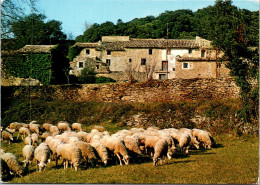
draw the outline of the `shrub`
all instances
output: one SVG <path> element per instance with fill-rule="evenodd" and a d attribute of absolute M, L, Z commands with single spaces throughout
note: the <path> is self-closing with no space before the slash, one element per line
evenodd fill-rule
<path fill-rule="evenodd" d="M 95 83 L 96 81 L 96 76 L 95 78 L 96 73 L 95 73 L 94 69 L 87 67 L 85 67 L 82 71 L 80 77 L 79 75 L 78 81 L 81 83 Z"/>
<path fill-rule="evenodd" d="M 97 77 L 95 81 L 97 83 L 107 83 L 116 82 L 114 79 L 106 77 L 100 76 L 101 77 Z"/>

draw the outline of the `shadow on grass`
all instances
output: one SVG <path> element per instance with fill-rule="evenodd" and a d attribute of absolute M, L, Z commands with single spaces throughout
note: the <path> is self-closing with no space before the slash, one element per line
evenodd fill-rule
<path fill-rule="evenodd" d="M 213 148 L 223 148 L 225 146 L 222 144 L 215 144 Z"/>

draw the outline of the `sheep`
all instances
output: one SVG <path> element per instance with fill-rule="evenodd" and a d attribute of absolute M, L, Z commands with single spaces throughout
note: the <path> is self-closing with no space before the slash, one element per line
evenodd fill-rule
<path fill-rule="evenodd" d="M 107 131 L 103 131 L 103 135 L 106 136 L 104 135 L 110 136 L 109 132 Z"/>
<path fill-rule="evenodd" d="M 83 131 L 82 128 L 82 124 L 78 123 L 73 123 L 72 126 L 72 130 L 74 130 L 77 131 L 75 130 L 79 131 Z"/>
<path fill-rule="evenodd" d="M 192 129 L 192 133 L 193 137 L 195 137 L 201 144 L 202 142 L 202 144 L 205 149 L 208 148 L 210 149 L 215 143 L 213 138 L 209 132 L 204 130 L 196 129 Z"/>
<path fill-rule="evenodd" d="M 81 150 L 82 156 L 85 160 L 87 163 L 89 159 L 92 166 L 93 168 L 97 162 L 97 158 L 95 154 L 94 149 L 90 144 L 82 141 L 76 141 L 72 143 L 74 144 Z"/>
<path fill-rule="evenodd" d="M 49 136 L 51 136 L 51 133 L 49 132 L 44 132 L 41 137 L 42 141 L 42 142 Z"/>
<path fill-rule="evenodd" d="M 39 145 L 39 136 L 35 133 L 34 132 L 31 136 L 32 140 L 32 145 L 37 144 L 35 145 Z"/>
<path fill-rule="evenodd" d="M 6 153 L 5 149 L 2 149 L 1 147 L 1 154 L 2 156 L 5 152 Z"/>
<path fill-rule="evenodd" d="M 25 160 L 23 161 L 24 163 L 24 167 L 28 167 L 29 163 L 30 165 L 31 163 L 34 158 L 34 150 L 35 150 L 34 146 L 30 145 L 25 145 L 22 151 L 23 152 L 23 156 Z"/>
<path fill-rule="evenodd" d="M 18 135 L 17 138 L 18 140 L 21 134 L 22 140 L 23 140 L 26 135 L 29 136 L 30 136 L 31 133 L 29 129 L 24 127 L 20 127 L 18 131 Z"/>
<path fill-rule="evenodd" d="M 156 142 L 154 149 L 155 154 L 154 152 L 153 162 L 154 166 L 156 166 L 159 159 L 159 158 L 163 158 L 163 159 L 167 156 L 168 148 L 168 144 L 166 139 L 164 138 L 160 139 Z"/>
<path fill-rule="evenodd" d="M 77 133 L 77 135 L 82 137 L 83 139 L 83 141 L 87 142 L 88 133 L 83 131 L 81 131 Z"/>
<path fill-rule="evenodd" d="M 156 142 L 160 139 L 159 136 L 151 136 L 149 135 L 145 137 L 145 142 L 144 140 L 146 154 L 151 155 L 149 156 L 153 156 L 153 153 Z"/>
<path fill-rule="evenodd" d="M 9 178 L 10 180 L 10 176 L 11 172 L 7 164 L 4 160 L 1 160 L 0 170 L 1 172 L 1 177 L 0 175 L 1 179 L 1 183 L 4 182 L 8 181 Z"/>
<path fill-rule="evenodd" d="M 105 130 L 106 129 L 102 126 L 98 126 L 96 125 L 92 128 L 98 130 L 100 132 L 104 132 Z"/>
<path fill-rule="evenodd" d="M 34 157 L 36 162 L 36 170 L 37 172 L 39 167 L 39 172 L 41 172 L 41 171 L 46 169 L 47 163 L 48 159 L 49 161 L 50 155 L 50 150 L 47 144 L 46 143 L 42 143 L 35 149 L 34 153 Z"/>
<path fill-rule="evenodd" d="M 29 136 L 27 136 L 24 140 L 24 144 L 27 145 L 32 145 L 33 142 L 31 137 Z"/>
<path fill-rule="evenodd" d="M 12 122 L 9 126 L 10 129 L 15 129 L 16 131 L 20 130 L 18 129 L 23 126 L 21 123 L 16 122 Z"/>
<path fill-rule="evenodd" d="M 2 139 L 0 140 L 5 140 L 9 141 L 9 146 L 12 140 L 13 142 L 13 135 L 7 131 L 3 130 L 5 131 L 2 131 L 1 136 Z"/>
<path fill-rule="evenodd" d="M 132 152 L 136 154 L 141 155 L 142 153 L 138 145 L 138 141 L 133 137 L 129 136 L 127 136 L 123 138 L 124 143 L 127 149 Z"/>
<path fill-rule="evenodd" d="M 49 131 L 50 131 L 51 134 L 57 133 L 58 132 L 59 134 L 59 130 L 57 126 L 51 126 Z"/>
<path fill-rule="evenodd" d="M 16 130 L 15 129 L 11 129 L 8 127 L 6 128 L 5 129 L 5 130 L 12 134 L 14 134 Z"/>
<path fill-rule="evenodd" d="M 191 139 L 190 142 L 190 146 L 195 148 L 198 149 L 199 149 L 200 145 L 198 144 L 200 144 L 194 136 L 193 138 L 192 131 L 191 129 L 184 128 L 180 128 L 179 131 L 183 133 L 185 133 L 189 135 Z"/>
<path fill-rule="evenodd" d="M 58 164 L 57 149 L 57 148 L 59 144 L 63 144 L 65 143 L 61 141 L 61 140 L 53 138 L 54 137 L 47 137 L 45 141 L 45 143 L 47 143 L 49 147 L 52 152 L 52 155 L 56 163 L 56 167 Z"/>
<path fill-rule="evenodd" d="M 4 162 L 5 161 L 9 168 L 11 173 L 14 173 L 20 176 L 21 177 L 23 173 L 23 171 L 20 165 L 19 164 L 19 163 L 16 156 L 14 154 L 10 153 L 6 153 L 2 155 L 1 154 L 1 158 Z"/>
<path fill-rule="evenodd" d="M 100 143 L 100 141 L 96 141 L 91 143 L 90 144 L 95 150 L 97 154 L 97 155 L 101 160 L 104 164 L 106 167 L 108 160 L 108 152 L 105 146 Z"/>
<path fill-rule="evenodd" d="M 33 133 L 37 133 L 39 136 L 40 132 L 40 125 L 35 123 L 37 121 L 31 121 L 33 122 L 29 123 L 29 130 Z"/>
<path fill-rule="evenodd" d="M 44 123 L 42 126 L 42 128 L 46 130 L 46 131 L 50 131 L 50 127 L 54 125 L 48 123 Z"/>
<path fill-rule="evenodd" d="M 114 138 L 110 136 L 106 136 L 104 137 L 100 140 L 101 144 L 102 144 L 115 154 L 118 158 L 120 162 L 120 165 L 122 165 L 122 163 L 120 155 L 124 156 L 123 157 L 123 160 L 127 166 L 129 163 L 129 156 L 126 148 L 122 140 L 115 138 Z"/>
<path fill-rule="evenodd" d="M 58 158 L 60 155 L 63 159 L 64 169 L 67 168 L 68 168 L 68 163 L 71 162 L 71 163 L 74 167 L 76 172 L 78 169 L 78 167 L 80 164 L 82 156 L 81 150 L 76 146 L 73 144 L 61 144 L 57 146 L 57 154 Z"/>
<path fill-rule="evenodd" d="M 62 131 L 71 131 L 71 129 L 68 123 L 66 122 L 58 122 L 58 126 L 57 124 L 59 130 Z"/>

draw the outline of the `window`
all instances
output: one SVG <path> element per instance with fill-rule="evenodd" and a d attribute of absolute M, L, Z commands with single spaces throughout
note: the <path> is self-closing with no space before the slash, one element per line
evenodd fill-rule
<path fill-rule="evenodd" d="M 168 71 L 168 61 L 162 61 L 162 71 Z"/>
<path fill-rule="evenodd" d="M 162 80 L 168 79 L 166 77 L 166 74 L 159 74 L 159 79 Z"/>
<path fill-rule="evenodd" d="M 152 55 L 153 54 L 153 50 L 151 49 L 149 49 L 149 55 Z"/>
<path fill-rule="evenodd" d="M 188 53 L 191 54 L 192 53 L 192 49 L 189 49 Z"/>
<path fill-rule="evenodd" d="M 110 59 L 106 59 L 106 62 L 107 66 L 110 66 L 111 60 Z"/>
<path fill-rule="evenodd" d="M 130 59 L 129 57 L 129 63 L 133 62 L 132 61 L 131 57 Z"/>
<path fill-rule="evenodd" d="M 78 62 L 78 68 L 83 68 L 84 67 L 84 63 L 82 62 Z"/>
<path fill-rule="evenodd" d="M 183 69 L 187 69 L 189 67 L 188 64 L 189 63 L 183 63 Z"/>
<path fill-rule="evenodd" d="M 89 55 L 90 54 L 90 50 L 88 49 L 86 49 L 86 54 Z"/>
<path fill-rule="evenodd" d="M 107 55 L 111 55 L 111 51 L 109 50 L 107 50 Z"/>
<path fill-rule="evenodd" d="M 96 65 L 96 69 L 99 69 L 99 65 Z"/>
<path fill-rule="evenodd" d="M 217 63 L 217 68 L 221 68 L 221 63 Z"/>
<path fill-rule="evenodd" d="M 201 57 L 205 57 L 205 50 L 201 50 Z"/>
<path fill-rule="evenodd" d="M 141 60 L 141 65 L 146 65 L 146 60 L 147 59 L 143 58 Z"/>

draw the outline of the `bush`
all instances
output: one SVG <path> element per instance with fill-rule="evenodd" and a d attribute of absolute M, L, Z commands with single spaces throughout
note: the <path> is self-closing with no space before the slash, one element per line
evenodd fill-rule
<path fill-rule="evenodd" d="M 95 81 L 97 83 L 107 83 L 116 82 L 114 79 L 106 77 L 100 76 L 101 77 L 97 77 Z"/>
<path fill-rule="evenodd" d="M 96 78 L 95 76 L 96 74 L 93 68 L 87 67 L 85 67 L 82 71 L 80 77 L 79 75 L 78 81 L 81 83 L 94 83 L 96 82 Z"/>

